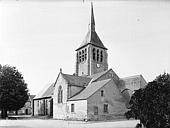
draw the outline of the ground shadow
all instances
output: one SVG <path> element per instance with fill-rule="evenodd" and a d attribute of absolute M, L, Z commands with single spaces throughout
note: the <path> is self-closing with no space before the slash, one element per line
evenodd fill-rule
<path fill-rule="evenodd" d="M 16 125 L 14 126 L 0 126 L 0 128 L 32 128 L 30 127 L 24 126 Z"/>

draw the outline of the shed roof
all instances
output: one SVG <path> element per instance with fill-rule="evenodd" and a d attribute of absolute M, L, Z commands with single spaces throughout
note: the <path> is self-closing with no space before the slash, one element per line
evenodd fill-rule
<path fill-rule="evenodd" d="M 44 98 L 45 97 L 49 97 L 53 95 L 54 89 L 54 83 L 52 84 L 46 85 L 43 90 L 38 93 L 34 98 L 35 99 Z"/>

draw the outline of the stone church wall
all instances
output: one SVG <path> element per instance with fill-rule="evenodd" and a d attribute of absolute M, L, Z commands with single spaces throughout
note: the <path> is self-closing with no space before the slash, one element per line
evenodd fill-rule
<path fill-rule="evenodd" d="M 63 77 L 61 73 L 60 73 L 56 84 L 55 86 L 53 98 L 53 118 L 58 119 L 65 119 L 66 115 L 66 106 L 67 102 L 68 90 L 68 85 L 66 81 Z M 63 94 L 63 99 L 62 103 L 58 103 L 58 90 L 59 86 L 62 86 Z"/>
<path fill-rule="evenodd" d="M 80 120 L 86 120 L 87 118 L 87 100 L 80 100 L 76 101 L 68 101 L 67 108 L 67 119 Z M 74 104 L 74 112 L 71 112 L 71 104 Z"/>
<path fill-rule="evenodd" d="M 115 119 L 124 118 L 124 112 L 127 110 L 125 106 L 125 102 L 119 90 L 113 81 L 112 79 L 109 83 L 100 89 L 94 94 L 90 97 L 89 98 L 87 104 L 88 108 L 88 112 L 87 117 L 89 120 L 104 120 Z M 104 112 L 104 104 L 108 104 L 108 113 Z M 97 107 L 98 107 L 98 111 L 95 115 L 94 108 Z M 101 91 L 103 90 L 104 92 L 104 96 L 101 96 Z"/>

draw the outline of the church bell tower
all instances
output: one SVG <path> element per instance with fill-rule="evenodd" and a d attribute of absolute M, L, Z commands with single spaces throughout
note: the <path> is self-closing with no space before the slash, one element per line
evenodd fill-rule
<path fill-rule="evenodd" d="M 103 44 L 96 32 L 95 29 L 95 22 L 93 9 L 93 5 L 91 2 L 91 16 L 88 31 L 85 37 L 85 38 L 82 43 L 76 50 L 76 75 L 81 76 L 88 76 L 104 71 L 108 70 L 108 66 L 107 57 L 108 57 L 107 53 L 107 49 Z"/>

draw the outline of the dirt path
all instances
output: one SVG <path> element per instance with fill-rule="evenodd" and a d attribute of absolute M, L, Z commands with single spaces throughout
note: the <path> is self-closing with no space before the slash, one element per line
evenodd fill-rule
<path fill-rule="evenodd" d="M 54 120 L 41 120 L 36 119 L 32 120 L 0 120 L 0 128 L 134 128 L 138 121 L 134 120 L 126 121 L 110 122 L 90 122 L 72 121 Z"/>

